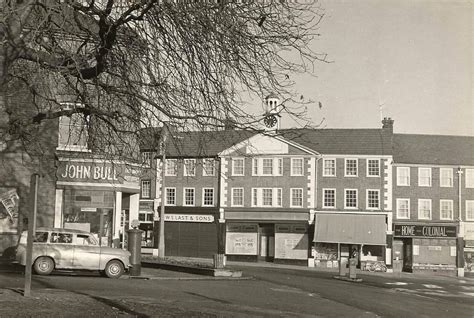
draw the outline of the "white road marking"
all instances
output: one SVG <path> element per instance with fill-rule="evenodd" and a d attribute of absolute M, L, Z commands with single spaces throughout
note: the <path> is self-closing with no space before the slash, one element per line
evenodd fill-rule
<path fill-rule="evenodd" d="M 421 284 L 425 287 L 431 289 L 442 289 L 443 287 L 437 285 L 427 284 Z"/>
<path fill-rule="evenodd" d="M 389 282 L 385 284 L 392 285 L 396 285 L 398 286 L 407 285 L 410 283 L 402 282 Z"/>
<path fill-rule="evenodd" d="M 468 292 L 462 292 L 462 294 L 463 294 L 474 297 L 474 293 Z"/>
<path fill-rule="evenodd" d="M 474 286 L 461 286 L 459 287 L 465 290 L 474 290 Z"/>

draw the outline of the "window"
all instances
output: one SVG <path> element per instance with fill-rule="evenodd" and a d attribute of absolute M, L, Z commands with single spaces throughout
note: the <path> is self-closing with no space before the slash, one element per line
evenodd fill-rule
<path fill-rule="evenodd" d="M 152 153 L 150 152 L 142 152 L 141 155 L 141 159 L 142 165 L 147 166 L 147 167 L 151 166 L 152 157 Z"/>
<path fill-rule="evenodd" d="M 474 169 L 465 169 L 465 187 L 468 188 L 474 188 Z"/>
<path fill-rule="evenodd" d="M 213 206 L 214 204 L 214 189 L 212 188 L 203 188 L 203 206 Z"/>
<path fill-rule="evenodd" d="M 409 219 L 410 217 L 410 200 L 408 199 L 397 199 L 396 201 L 397 215 L 397 219 Z"/>
<path fill-rule="evenodd" d="M 143 180 L 141 183 L 141 197 L 144 198 L 150 198 L 151 196 L 151 181 L 149 180 Z"/>
<path fill-rule="evenodd" d="M 453 200 L 440 200 L 440 219 L 443 220 L 452 220 L 453 218 Z"/>
<path fill-rule="evenodd" d="M 419 199 L 418 202 L 418 218 L 421 219 L 431 219 L 431 200 L 429 199 Z"/>
<path fill-rule="evenodd" d="M 215 160 L 213 159 L 204 159 L 203 162 L 203 176 L 214 176 L 215 174 Z"/>
<path fill-rule="evenodd" d="M 336 206 L 336 190 L 334 189 L 323 189 L 323 207 L 328 208 L 335 208 Z"/>
<path fill-rule="evenodd" d="M 165 200 L 166 205 L 170 205 L 172 206 L 176 205 L 176 188 L 165 188 L 166 196 L 166 202 Z"/>
<path fill-rule="evenodd" d="M 195 204 L 195 189 L 193 188 L 184 188 L 184 200 L 183 205 L 188 206 L 194 206 Z"/>
<path fill-rule="evenodd" d="M 282 188 L 252 188 L 252 206 L 272 207 L 276 207 L 281 206 L 282 202 Z"/>
<path fill-rule="evenodd" d="M 252 175 L 254 176 L 258 176 L 259 174 L 259 162 L 258 158 L 254 158 L 252 161 L 253 166 L 252 167 Z"/>
<path fill-rule="evenodd" d="M 291 175 L 294 176 L 302 176 L 303 174 L 303 158 L 292 158 L 291 161 Z"/>
<path fill-rule="evenodd" d="M 350 177 L 357 176 L 358 174 L 358 160 L 356 159 L 345 159 L 345 175 L 346 177 Z"/>
<path fill-rule="evenodd" d="M 423 186 L 430 187 L 431 185 L 431 168 L 418 168 L 418 184 L 419 186 Z"/>
<path fill-rule="evenodd" d="M 345 192 L 345 208 L 349 208 L 349 209 L 358 207 L 358 193 L 357 189 L 346 189 Z"/>
<path fill-rule="evenodd" d="M 184 176 L 195 176 L 196 172 L 196 160 L 194 159 L 184 159 Z"/>
<path fill-rule="evenodd" d="M 440 168 L 440 187 L 453 187 L 453 169 L 451 168 Z"/>
<path fill-rule="evenodd" d="M 471 221 L 473 221 L 474 219 L 474 200 L 466 200 L 466 220 Z"/>
<path fill-rule="evenodd" d="M 175 159 L 166 159 L 166 166 L 165 175 L 168 176 L 176 176 L 177 174 L 177 160 Z"/>
<path fill-rule="evenodd" d="M 303 207 L 303 189 L 299 188 L 292 188 L 291 191 L 291 206 L 294 207 Z"/>
<path fill-rule="evenodd" d="M 84 151 L 88 151 L 88 132 L 90 125 L 90 116 L 85 116 L 81 113 L 76 113 L 69 116 L 62 116 L 59 118 L 58 137 L 58 148 L 63 150 Z M 60 104 L 61 110 L 73 110 L 77 107 L 83 107 L 83 105 L 69 102 Z"/>
<path fill-rule="evenodd" d="M 269 159 L 265 158 L 263 159 L 262 160 L 262 175 L 272 175 L 273 173 L 273 159 Z"/>
<path fill-rule="evenodd" d="M 139 211 L 139 221 L 142 222 L 153 222 L 153 212 L 151 211 Z"/>
<path fill-rule="evenodd" d="M 231 205 L 234 206 L 243 206 L 244 204 L 244 192 L 243 188 L 232 188 L 231 197 Z"/>
<path fill-rule="evenodd" d="M 367 159 L 367 176 L 370 177 L 376 177 L 380 176 L 380 160 L 378 159 Z"/>
<path fill-rule="evenodd" d="M 367 190 L 367 209 L 380 209 L 380 191 L 378 190 Z"/>
<path fill-rule="evenodd" d="M 85 246 L 92 245 L 97 245 L 97 243 L 92 236 L 85 234 L 77 234 L 76 237 L 76 244 L 79 245 L 87 245 Z"/>
<path fill-rule="evenodd" d="M 397 167 L 397 185 L 400 186 L 409 186 L 410 184 L 410 168 L 408 167 Z"/>
<path fill-rule="evenodd" d="M 242 158 L 235 158 L 233 159 L 232 160 L 232 175 L 235 176 L 244 176 L 244 159 Z"/>
<path fill-rule="evenodd" d="M 68 244 L 72 243 L 72 237 L 73 235 L 69 233 L 60 233 L 53 232 L 51 235 L 50 242 L 53 243 L 68 243 Z"/>
<path fill-rule="evenodd" d="M 262 189 L 262 205 L 265 206 L 272 206 L 273 202 L 273 189 L 269 188 L 266 188 Z"/>
<path fill-rule="evenodd" d="M 336 159 L 323 159 L 323 176 L 336 176 Z"/>
<path fill-rule="evenodd" d="M 283 174 L 283 158 L 278 158 L 276 159 L 277 163 L 277 170 L 275 175 L 280 176 L 284 175 Z"/>

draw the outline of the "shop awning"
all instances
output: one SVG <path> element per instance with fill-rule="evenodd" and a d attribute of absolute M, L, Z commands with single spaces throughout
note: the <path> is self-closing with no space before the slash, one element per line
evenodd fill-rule
<path fill-rule="evenodd" d="M 386 230 L 387 228 L 385 215 L 345 214 L 316 214 L 315 225 L 315 233 L 313 242 L 340 243 L 375 245 L 386 245 Z"/>

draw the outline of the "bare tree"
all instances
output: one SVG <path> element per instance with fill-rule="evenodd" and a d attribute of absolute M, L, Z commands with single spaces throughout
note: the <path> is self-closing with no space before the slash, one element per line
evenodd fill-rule
<path fill-rule="evenodd" d="M 0 2 L 0 140 L 18 139 L 31 144 L 44 122 L 62 117 L 81 118 L 89 147 L 103 153 L 128 156 L 136 145 L 135 138 L 141 128 L 157 125 L 163 121 L 179 127 L 208 128 L 221 129 L 231 122 L 235 127 L 254 128 L 262 118 L 249 113 L 241 105 L 246 95 L 263 96 L 274 90 L 286 101 L 284 111 L 299 117 L 304 115 L 296 105 L 303 102 L 293 89 L 292 75 L 312 68 L 315 61 L 325 61 L 326 56 L 313 52 L 309 45 L 323 16 L 318 4 L 311 1 L 205 1 L 139 0 L 131 1 L 95 0 L 72 1 L 46 0 L 9 0 Z M 26 112 L 10 99 L 20 89 L 27 90 L 34 107 Z M 296 54 L 296 59 L 288 58 Z"/>

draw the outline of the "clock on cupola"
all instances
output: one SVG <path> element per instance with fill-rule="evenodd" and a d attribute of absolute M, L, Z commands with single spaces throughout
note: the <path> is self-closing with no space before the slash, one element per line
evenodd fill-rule
<path fill-rule="evenodd" d="M 277 131 L 280 127 L 280 115 L 281 107 L 278 96 L 276 94 L 272 93 L 265 98 L 265 113 L 264 117 L 263 122 L 265 126 L 265 130 L 270 131 Z"/>

